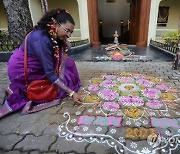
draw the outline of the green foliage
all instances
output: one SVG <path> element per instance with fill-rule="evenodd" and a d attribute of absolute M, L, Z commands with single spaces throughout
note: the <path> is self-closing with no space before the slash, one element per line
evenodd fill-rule
<path fill-rule="evenodd" d="M 17 43 L 12 41 L 9 36 L 8 31 L 2 30 L 0 30 L 0 52 L 14 51 L 13 50 L 19 45 Z"/>
<path fill-rule="evenodd" d="M 9 36 L 8 31 L 4 30 L 0 30 L 0 41 L 3 41 L 9 39 Z"/>
<path fill-rule="evenodd" d="M 170 46 L 177 47 L 178 45 L 178 36 L 179 38 L 178 33 L 177 31 L 172 31 L 174 32 L 170 32 L 162 35 L 162 37 L 165 41 L 167 45 L 168 44 Z"/>

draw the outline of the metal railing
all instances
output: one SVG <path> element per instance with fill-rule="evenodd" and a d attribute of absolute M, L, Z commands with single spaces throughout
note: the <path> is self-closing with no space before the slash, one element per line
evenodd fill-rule
<path fill-rule="evenodd" d="M 11 52 L 12 51 L 19 46 L 20 43 L 18 42 L 13 42 L 10 37 L 7 30 L 0 30 L 0 52 Z"/>
<path fill-rule="evenodd" d="M 163 43 L 152 40 L 150 40 L 150 45 L 158 48 L 164 50 L 164 51 L 169 53 L 175 56 L 175 55 L 179 49 L 178 47 L 169 46 L 168 44 Z"/>
<path fill-rule="evenodd" d="M 19 46 L 19 43 L 14 42 L 10 40 L 6 41 L 3 41 L 5 42 L 0 41 L 0 52 L 11 52 Z"/>
<path fill-rule="evenodd" d="M 89 40 L 87 39 L 83 40 L 73 41 L 70 41 L 72 47 L 80 46 L 81 45 L 89 43 Z"/>
<path fill-rule="evenodd" d="M 0 52 L 11 52 L 19 46 L 21 44 L 18 42 L 14 42 L 8 37 L 2 36 L 1 34 L 0 39 Z M 89 43 L 89 40 L 87 39 L 84 40 L 72 41 L 71 42 L 71 46 L 74 47 Z"/>

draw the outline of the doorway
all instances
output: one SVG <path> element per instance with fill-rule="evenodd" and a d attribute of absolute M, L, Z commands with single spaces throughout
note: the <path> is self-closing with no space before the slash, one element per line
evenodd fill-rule
<path fill-rule="evenodd" d="M 106 0 L 98 0 L 98 6 L 99 24 L 99 37 L 100 41 L 102 44 L 106 44 L 113 43 L 114 41 L 114 34 L 116 30 L 117 32 L 118 36 L 119 35 L 118 39 L 119 43 L 123 43 L 130 44 L 130 30 L 131 4 L 131 0 L 110 0 L 112 1 Z"/>

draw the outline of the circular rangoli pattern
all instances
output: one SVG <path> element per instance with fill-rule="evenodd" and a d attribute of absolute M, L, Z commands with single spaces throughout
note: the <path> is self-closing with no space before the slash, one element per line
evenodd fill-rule
<path fill-rule="evenodd" d="M 180 101 L 177 94 L 177 90 L 171 85 L 160 78 L 142 74 L 122 72 L 124 73 L 104 74 L 90 80 L 87 87 L 84 87 L 82 94 L 83 100 L 83 104 L 79 107 L 77 109 L 72 118 L 69 112 L 64 113 L 64 116 L 69 118 L 59 126 L 59 136 L 64 137 L 68 140 L 73 140 L 77 142 L 88 142 L 90 143 L 95 142 L 100 144 L 105 142 L 109 147 L 114 147 L 117 153 L 123 153 L 124 149 L 131 153 L 148 154 L 160 152 L 163 153 L 170 153 L 179 146 L 180 130 L 180 115 L 178 111 L 178 104 Z M 69 123 L 73 123 L 73 128 Z"/>

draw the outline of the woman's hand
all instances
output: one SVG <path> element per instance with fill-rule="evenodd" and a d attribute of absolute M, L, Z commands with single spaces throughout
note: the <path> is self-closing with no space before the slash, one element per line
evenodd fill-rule
<path fill-rule="evenodd" d="M 80 95 L 79 94 L 75 92 L 72 97 L 73 98 L 73 102 L 78 105 L 82 104 L 82 99 Z"/>

